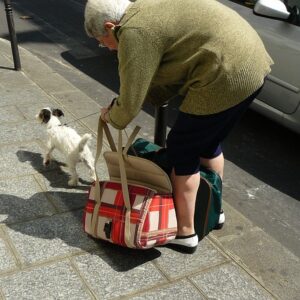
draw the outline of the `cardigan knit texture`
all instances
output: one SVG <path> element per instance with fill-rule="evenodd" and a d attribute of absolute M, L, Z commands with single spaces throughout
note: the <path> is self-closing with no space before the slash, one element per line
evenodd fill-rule
<path fill-rule="evenodd" d="M 145 100 L 158 105 L 163 103 L 176 94 L 183 96 L 183 100 L 179 108 L 183 112 L 195 115 L 205 115 L 214 114 L 228 109 L 241 102 L 262 86 L 265 76 L 271 72 L 270 67 L 273 63 L 256 31 L 236 12 L 214 0 L 137 0 L 128 7 L 115 31 L 115 35 L 118 42 L 118 51 L 120 86 L 119 96 L 108 113 L 109 121 L 116 129 L 123 129 L 138 114 Z"/>

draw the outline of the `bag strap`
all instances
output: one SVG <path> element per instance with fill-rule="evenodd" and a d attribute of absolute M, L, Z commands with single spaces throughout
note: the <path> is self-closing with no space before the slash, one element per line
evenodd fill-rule
<path fill-rule="evenodd" d="M 116 146 L 113 139 L 112 135 L 107 124 L 108 123 L 102 122 L 101 122 L 103 126 L 103 128 L 105 132 L 106 136 L 110 146 L 111 150 L 116 152 L 117 150 Z"/>
<path fill-rule="evenodd" d="M 118 156 L 120 171 L 121 182 L 124 201 L 126 207 L 125 222 L 125 242 L 128 246 L 131 245 L 131 238 L 130 225 L 131 207 L 129 193 L 127 179 L 122 150 L 122 132 L 123 131 L 119 130 L 118 139 Z"/>
<path fill-rule="evenodd" d="M 132 144 L 139 131 L 141 128 L 140 126 L 136 126 L 132 133 L 129 137 L 126 145 L 124 149 L 123 150 L 123 154 L 126 155 L 128 151 L 128 150 Z"/>
<path fill-rule="evenodd" d="M 98 124 L 97 149 L 95 159 L 95 171 L 96 175 L 95 188 L 95 200 L 96 202 L 92 217 L 92 227 L 94 232 L 96 232 L 97 220 L 98 213 L 101 203 L 101 195 L 99 179 L 96 169 L 96 165 L 99 159 L 102 150 L 103 144 L 103 128 L 104 130 L 112 151 L 114 152 L 118 152 L 118 157 L 120 170 L 122 189 L 124 201 L 126 207 L 125 224 L 125 242 L 129 247 L 133 247 L 131 240 L 130 223 L 131 207 L 128 186 L 126 173 L 124 161 L 124 155 L 126 155 L 129 148 L 141 127 L 136 126 L 129 138 L 125 147 L 123 151 L 122 146 L 123 143 L 122 138 L 122 132 L 123 131 L 119 130 L 118 141 L 118 150 L 117 150 L 110 131 L 108 126 L 100 117 Z"/>

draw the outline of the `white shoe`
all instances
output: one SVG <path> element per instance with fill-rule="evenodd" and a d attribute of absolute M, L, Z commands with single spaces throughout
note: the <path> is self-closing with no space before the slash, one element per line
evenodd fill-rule
<path fill-rule="evenodd" d="M 179 250 L 180 252 L 187 253 L 191 254 L 195 252 L 197 248 L 198 244 L 198 237 L 196 233 L 194 233 L 194 234 L 186 236 L 176 236 L 176 238 L 175 239 L 170 241 L 167 245 L 171 247 L 169 248 L 174 248 L 175 250 Z"/>
<path fill-rule="evenodd" d="M 221 211 L 222 212 L 220 212 L 218 224 L 216 225 L 214 229 L 217 230 L 222 229 L 223 226 L 225 222 L 225 214 L 222 208 Z"/>

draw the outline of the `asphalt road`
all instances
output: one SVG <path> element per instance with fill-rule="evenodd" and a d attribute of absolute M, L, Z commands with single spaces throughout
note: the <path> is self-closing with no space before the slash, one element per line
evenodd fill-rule
<path fill-rule="evenodd" d="M 300 150 L 300 140 L 298 135 L 249 110 L 244 116 L 239 124 L 224 143 L 223 147 L 226 158 L 224 188 L 224 197 L 228 203 L 238 210 L 255 224 L 263 229 L 296 255 L 300 256 L 300 162 L 299 156 Z M 74 85 L 103 106 L 108 104 L 112 98 L 118 91 L 119 84 L 117 72 L 117 60 L 116 53 L 103 49 L 98 48 L 96 41 L 88 38 L 83 30 L 83 15 L 85 0 L 14 0 L 13 4 L 15 25 L 20 46 L 28 49 Z M 3 0 L 0 0 L 0 38 L 9 39 Z M 170 126 L 177 114 L 176 103 L 169 108 L 168 122 Z M 145 111 L 149 117 L 153 116 L 153 108 L 145 107 Z M 143 126 L 144 131 L 153 130 L 152 126 Z"/>

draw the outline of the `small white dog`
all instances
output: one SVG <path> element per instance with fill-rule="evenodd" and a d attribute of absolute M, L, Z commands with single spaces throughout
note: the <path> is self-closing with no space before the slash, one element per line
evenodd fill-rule
<path fill-rule="evenodd" d="M 58 150 L 66 156 L 67 161 L 66 161 L 68 172 L 70 176 L 70 180 L 68 181 L 68 185 L 75 186 L 78 184 L 78 176 L 76 170 L 76 164 L 81 161 L 83 161 L 89 169 L 90 175 L 92 180 L 96 179 L 93 156 L 87 144 L 91 138 L 91 134 L 85 134 L 81 137 L 74 129 L 61 124 L 59 118 L 65 114 L 59 109 L 43 108 L 36 116 L 38 121 L 46 125 L 48 137 L 47 144 L 48 150 L 44 157 L 43 162 L 45 166 L 49 165 L 51 158 L 51 154 L 54 149 Z"/>

